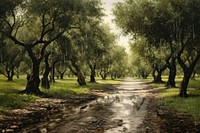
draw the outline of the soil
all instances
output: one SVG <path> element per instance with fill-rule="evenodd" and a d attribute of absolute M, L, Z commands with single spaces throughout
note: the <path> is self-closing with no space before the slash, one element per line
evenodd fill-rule
<path fill-rule="evenodd" d="M 161 92 L 162 90 L 161 88 L 160 90 L 152 91 L 152 95 L 151 95 L 148 97 L 149 101 L 149 103 L 147 107 L 147 113 L 143 122 L 144 123 L 137 128 L 145 128 L 146 130 L 146 132 L 153 133 L 199 133 L 200 131 L 200 122 L 195 120 L 191 115 L 182 112 L 176 111 L 178 110 L 170 109 L 166 108 L 164 103 L 160 102 L 160 103 L 157 101 L 161 101 L 158 97 L 157 99 L 157 94 Z"/>
<path fill-rule="evenodd" d="M 126 127 L 126 122 L 122 119 L 118 118 L 114 119 L 109 119 L 109 116 L 113 114 L 106 109 L 107 106 L 101 106 L 101 104 L 92 109 L 91 108 L 93 105 L 87 104 L 96 100 L 102 96 L 107 96 L 114 93 L 117 89 L 111 85 L 107 85 L 106 87 L 100 90 L 94 90 L 92 95 L 87 95 L 74 96 L 64 99 L 44 98 L 28 104 L 22 109 L 15 109 L 8 112 L 0 115 L 0 132 L 35 132 L 46 133 L 48 129 L 54 129 L 64 121 L 70 123 L 65 126 L 71 126 L 71 130 L 75 133 L 79 132 L 84 133 L 104 133 L 105 130 L 110 129 L 118 129 L 114 131 L 121 132 L 130 133 Z M 165 105 L 161 103 L 158 104 L 159 98 L 158 100 L 157 95 L 161 90 L 156 90 L 151 89 L 148 93 L 145 98 L 144 104 L 146 104 L 143 110 L 145 111 L 145 116 L 141 123 L 134 132 L 159 133 L 196 133 L 200 132 L 200 122 L 195 121 L 193 117 L 187 114 L 170 109 L 165 108 Z M 72 116 L 73 112 L 70 111 L 76 107 L 84 112 L 79 112 L 77 116 Z M 83 111 L 89 106 L 91 106 L 90 109 L 91 111 Z M 92 117 L 88 117 L 90 112 L 95 112 Z M 35 126 L 38 126 L 38 123 L 43 123 L 39 125 L 39 130 L 36 130 Z M 74 125 L 74 119 L 78 123 Z M 139 107 L 138 112 L 142 110 Z M 66 120 L 61 118 L 69 118 Z M 76 130 L 81 127 L 83 129 Z"/>
<path fill-rule="evenodd" d="M 92 100 L 94 100 L 98 97 L 95 95 L 91 95 L 93 94 L 89 95 L 84 95 L 69 97 L 65 99 L 44 98 L 37 100 L 33 103 L 26 104 L 26 105 L 24 108 L 20 109 L 16 109 L 10 110 L 0 115 L 0 132 L 16 132 L 20 131 L 24 128 L 30 125 L 37 124 L 38 122 L 47 121 L 49 120 L 49 118 L 56 114 L 58 114 L 62 112 L 62 110 L 67 109 L 65 108 L 69 109 L 77 107 Z"/>

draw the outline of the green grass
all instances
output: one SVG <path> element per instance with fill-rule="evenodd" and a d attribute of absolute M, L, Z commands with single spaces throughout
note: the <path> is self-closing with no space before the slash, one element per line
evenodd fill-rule
<path fill-rule="evenodd" d="M 13 82 L 8 82 L 6 78 L 4 76 L 0 75 L 0 112 L 4 112 L 7 110 L 11 109 L 22 108 L 26 103 L 30 102 L 34 102 L 35 100 L 41 98 L 31 95 L 20 94 L 18 93 L 22 90 L 24 90 L 26 83 L 26 77 L 24 74 L 22 77 L 21 75 L 19 79 L 16 78 L 15 77 Z M 67 96 L 76 95 L 89 94 L 91 93 L 91 89 L 97 89 L 103 87 L 103 85 L 95 83 L 87 83 L 87 85 L 85 86 L 79 86 L 76 80 L 76 78 L 66 78 L 68 79 L 60 80 L 56 80 L 56 83 L 51 83 L 51 87 L 49 90 L 43 89 L 41 89 L 41 91 L 47 93 L 50 97 L 61 98 L 66 98 Z"/>
<path fill-rule="evenodd" d="M 44 89 L 41 90 L 51 96 L 55 97 L 62 98 L 66 97 L 70 95 L 76 95 L 89 94 L 91 93 L 91 89 L 98 89 L 102 87 L 103 87 L 103 85 L 95 83 L 89 83 L 88 81 L 87 85 L 83 86 L 79 86 L 76 80 L 76 78 L 66 78 L 68 79 L 60 80 L 56 80 L 56 83 L 52 83 L 51 86 L 50 90 Z"/>
<path fill-rule="evenodd" d="M 35 101 L 38 97 L 31 95 L 19 94 L 20 91 L 24 89 L 26 83 L 25 78 L 25 76 L 23 76 L 19 79 L 15 78 L 13 82 L 8 82 L 4 76 L 0 75 L 0 112 L 5 112 L 7 110 L 11 109 L 22 108 L 26 103 L 30 102 Z"/>
<path fill-rule="evenodd" d="M 179 92 L 179 88 L 164 89 L 159 95 L 158 97 L 162 100 L 161 101 L 166 103 L 166 107 L 172 109 L 174 109 L 178 111 L 187 113 L 193 116 L 196 120 L 200 121 L 200 85 L 200 78 L 196 78 L 195 80 L 190 80 L 188 87 L 188 90 L 189 98 L 182 98 L 178 96 Z M 155 88 L 160 88 L 164 87 L 165 84 L 150 84 Z M 176 83 L 177 87 L 180 87 L 180 85 L 182 78 L 176 78 Z M 165 77 L 162 79 L 165 81 L 167 81 L 167 78 Z M 152 79 L 148 79 L 147 82 L 151 80 Z M 158 104 L 160 102 L 159 100 Z"/>
<path fill-rule="evenodd" d="M 181 98 L 178 96 L 179 90 L 180 89 L 171 88 L 173 89 L 169 89 L 165 90 L 161 93 L 160 92 L 159 98 L 166 103 L 166 107 L 168 108 L 175 109 L 182 112 L 185 112 L 193 116 L 195 119 L 200 120 L 200 90 L 188 90 L 189 98 Z"/>

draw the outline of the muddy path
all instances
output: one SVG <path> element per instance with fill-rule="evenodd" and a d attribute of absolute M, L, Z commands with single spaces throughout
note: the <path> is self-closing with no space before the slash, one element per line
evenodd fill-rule
<path fill-rule="evenodd" d="M 89 103 L 83 105 L 79 107 L 68 109 L 70 108 L 65 109 L 60 113 L 51 118 L 48 122 L 44 122 L 38 125 L 33 125 L 33 126 L 23 130 L 22 132 L 38 132 L 47 133 L 45 132 L 52 133 L 128 133 L 141 132 L 145 132 L 145 129 L 140 128 L 140 127 L 147 111 L 147 107 L 148 101 L 147 94 L 148 96 L 151 89 L 148 85 L 144 83 L 139 80 L 130 78 L 126 78 L 123 83 L 124 84 L 118 85 L 114 85 L 115 90 L 110 93 L 102 93 L 102 97 Z"/>

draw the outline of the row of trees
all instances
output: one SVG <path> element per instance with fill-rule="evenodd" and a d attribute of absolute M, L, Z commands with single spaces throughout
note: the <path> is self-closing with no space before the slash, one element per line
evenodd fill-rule
<path fill-rule="evenodd" d="M 129 34 L 133 37 L 132 50 L 138 57 L 137 64 L 144 64 L 138 69 L 143 77 L 147 77 L 152 68 L 155 83 L 156 82 L 162 82 L 161 74 L 168 68 L 169 72 L 169 78 L 167 84 L 168 87 L 175 87 L 175 79 L 177 71 L 177 65 L 182 68 L 183 75 L 183 79 L 181 83 L 179 96 L 183 97 L 187 97 L 187 87 L 192 74 L 197 72 L 199 64 L 200 54 L 200 44 L 199 46 L 200 38 L 200 16 L 199 12 L 200 6 L 200 1 L 196 0 L 142 0 L 126 0 L 122 3 L 117 3 L 114 10 L 115 20 L 118 26 L 122 28 L 125 34 Z"/>
<path fill-rule="evenodd" d="M 0 3 L 0 72 L 7 76 L 10 81 L 12 80 L 14 74 L 19 73 L 21 69 L 28 74 L 26 87 L 23 93 L 33 94 L 37 95 L 41 93 L 39 88 L 40 82 L 40 75 L 42 72 L 41 85 L 45 88 L 50 88 L 49 80 L 48 78 L 50 73 L 51 81 L 54 81 L 55 70 L 63 77 L 66 70 L 69 69 L 71 73 L 77 77 L 77 80 L 80 85 L 85 85 L 85 74 L 86 76 L 89 68 L 91 73 L 90 76 L 90 81 L 94 83 L 97 69 L 104 80 L 109 73 L 114 78 L 118 76 L 124 76 L 125 66 L 120 64 L 125 58 L 126 54 L 124 49 L 119 46 L 115 46 L 115 35 L 112 34 L 107 26 L 102 23 L 101 17 L 103 16 L 101 4 L 100 0 L 45 0 L 47 1 L 39 0 L 7 0 Z M 118 55 L 118 61 L 115 61 L 116 55 Z"/>

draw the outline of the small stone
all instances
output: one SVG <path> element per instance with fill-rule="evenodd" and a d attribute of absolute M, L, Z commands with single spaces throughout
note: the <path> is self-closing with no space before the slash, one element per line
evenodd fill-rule
<path fill-rule="evenodd" d="M 10 129 L 18 129 L 20 127 L 16 125 L 12 125 L 11 127 L 10 125 Z"/>
<path fill-rule="evenodd" d="M 15 131 L 12 129 L 7 129 L 6 128 L 5 133 L 13 133 Z"/>
<path fill-rule="evenodd" d="M 60 122 L 62 120 L 60 119 L 55 119 L 55 122 Z"/>
<path fill-rule="evenodd" d="M 47 133 L 47 129 L 46 128 L 42 128 L 41 130 L 40 128 L 40 133 Z"/>

